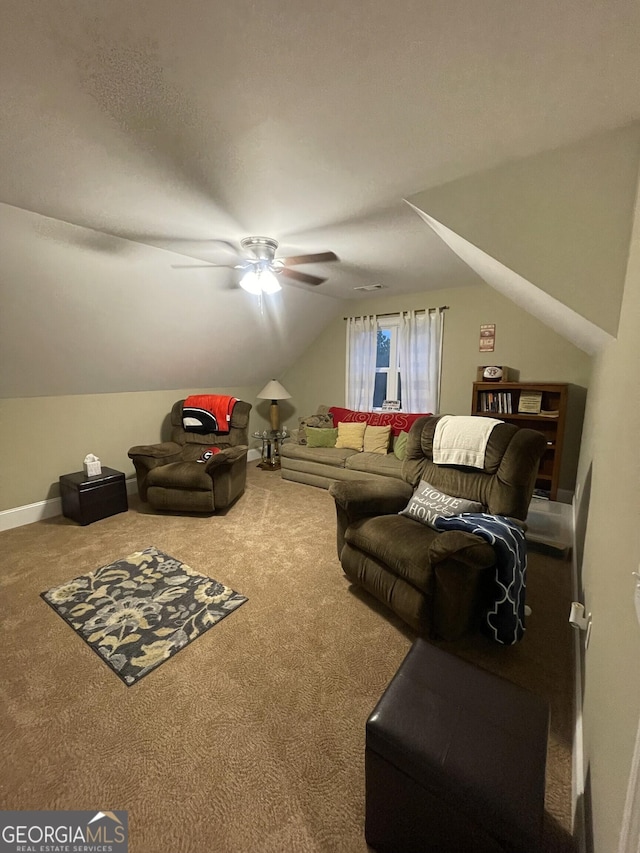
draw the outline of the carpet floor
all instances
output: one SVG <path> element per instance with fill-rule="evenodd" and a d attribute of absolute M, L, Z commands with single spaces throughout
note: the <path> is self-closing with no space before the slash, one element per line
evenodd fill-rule
<path fill-rule="evenodd" d="M 131 853 L 283 853 L 364 853 L 364 722 L 412 644 L 413 633 L 345 579 L 336 556 L 334 504 L 326 491 L 285 481 L 250 462 L 247 491 L 228 512 L 207 518 L 155 514 L 134 497 L 128 511 L 82 528 L 61 516 L 1 533 L 0 604 L 0 742 L 3 767 L 0 777 L 0 809 L 128 810 Z M 127 688 L 39 596 L 41 591 L 152 545 L 249 597 L 247 603 L 134 686 Z M 570 563 L 531 551 L 527 601 L 533 609 L 523 641 L 512 647 L 501 647 L 480 636 L 443 647 L 542 695 L 552 704 L 548 755 L 545 842 L 542 853 L 571 852 L 572 638 L 567 620 L 570 598 Z"/>

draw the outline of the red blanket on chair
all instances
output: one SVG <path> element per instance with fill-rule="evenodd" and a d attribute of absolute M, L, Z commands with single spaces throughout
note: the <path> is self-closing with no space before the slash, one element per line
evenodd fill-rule
<path fill-rule="evenodd" d="M 183 405 L 183 427 L 186 431 L 204 434 L 213 433 L 228 433 L 230 428 L 230 421 L 234 405 L 238 398 L 224 395 L 192 395 L 187 397 Z"/>

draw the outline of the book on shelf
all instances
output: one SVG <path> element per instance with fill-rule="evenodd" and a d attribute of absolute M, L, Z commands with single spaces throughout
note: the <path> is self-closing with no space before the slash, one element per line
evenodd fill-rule
<path fill-rule="evenodd" d="M 481 391 L 479 397 L 479 411 L 484 413 L 507 414 L 512 413 L 512 401 L 510 392 L 495 391 Z"/>
<path fill-rule="evenodd" d="M 559 418 L 559 411 L 555 410 L 545 410 L 541 409 L 539 413 L 540 416 L 550 418 Z"/>
<path fill-rule="evenodd" d="M 542 391 L 521 391 L 518 404 L 518 413 L 525 414 L 540 414 L 542 401 Z"/>

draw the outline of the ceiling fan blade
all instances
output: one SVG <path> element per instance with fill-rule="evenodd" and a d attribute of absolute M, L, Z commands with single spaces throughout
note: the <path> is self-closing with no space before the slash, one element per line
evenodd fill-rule
<path fill-rule="evenodd" d="M 326 281 L 327 279 L 292 270 L 285 267 L 280 270 L 279 275 L 310 285 L 319 285 Z"/>
<path fill-rule="evenodd" d="M 282 261 L 288 266 L 335 261 L 339 260 L 338 256 L 333 252 L 324 252 L 322 253 L 310 254 L 283 258 Z"/>
<path fill-rule="evenodd" d="M 186 264 L 182 265 L 171 265 L 171 268 L 176 269 L 204 268 L 224 268 L 233 269 L 238 267 L 233 265 L 227 264 Z"/>

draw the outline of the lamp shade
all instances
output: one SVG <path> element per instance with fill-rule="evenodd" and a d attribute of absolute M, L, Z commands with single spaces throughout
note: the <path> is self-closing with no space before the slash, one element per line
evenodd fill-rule
<path fill-rule="evenodd" d="M 289 399 L 292 397 L 281 384 L 275 380 L 270 380 L 267 384 L 257 396 L 258 399 L 268 399 L 272 400 Z"/>

